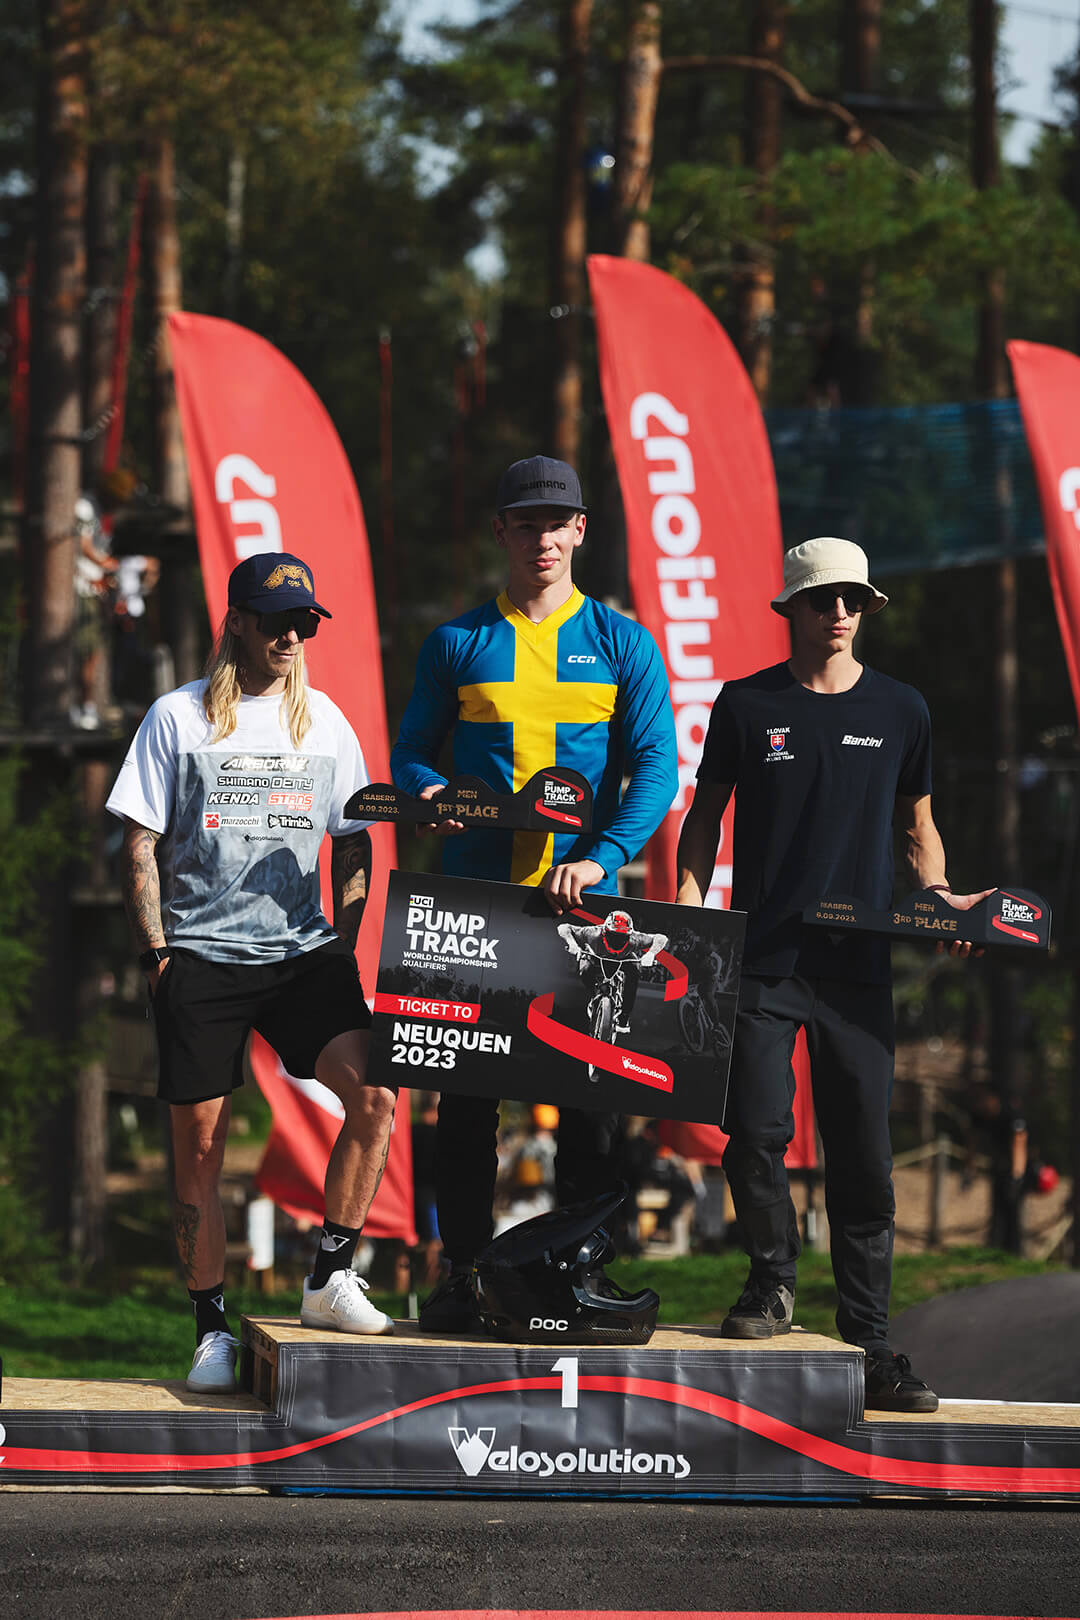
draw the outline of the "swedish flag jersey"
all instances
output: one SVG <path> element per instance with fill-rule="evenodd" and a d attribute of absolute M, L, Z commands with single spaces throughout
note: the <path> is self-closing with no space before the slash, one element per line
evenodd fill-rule
<path fill-rule="evenodd" d="M 589 858 L 605 869 L 598 890 L 615 891 L 617 868 L 636 855 L 666 815 L 677 789 L 677 754 L 666 672 L 656 643 L 643 627 L 574 589 L 568 601 L 537 625 L 524 616 L 505 594 L 434 630 L 420 650 L 415 684 L 390 761 L 395 785 L 414 795 L 430 784 L 445 782 L 436 767 L 443 741 L 453 729 L 453 773 L 478 775 L 498 792 L 516 791 L 539 769 L 557 764 L 578 771 L 590 781 L 594 794 L 592 830 L 584 835 L 472 828 L 443 841 L 443 869 L 456 875 L 537 885 L 552 864 Z M 630 778 L 620 801 L 622 777 Z"/>

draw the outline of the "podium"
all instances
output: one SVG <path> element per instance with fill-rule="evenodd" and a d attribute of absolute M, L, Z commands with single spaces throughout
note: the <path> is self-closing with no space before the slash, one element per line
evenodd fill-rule
<path fill-rule="evenodd" d="M 1080 1503 L 1080 1408 L 947 1402 L 933 1415 L 863 1414 L 861 1351 L 803 1331 L 763 1342 L 721 1339 L 718 1328 L 664 1327 L 644 1347 L 515 1346 L 481 1338 L 438 1339 L 400 1321 L 393 1336 L 367 1339 L 302 1329 L 296 1319 L 259 1317 L 243 1319 L 242 1385 L 235 1395 L 198 1396 L 178 1382 L 5 1379 L 0 1407 L 0 1489 L 5 1484 L 255 1488 L 333 1494 L 680 1499 L 867 1500 L 879 1497 Z"/>

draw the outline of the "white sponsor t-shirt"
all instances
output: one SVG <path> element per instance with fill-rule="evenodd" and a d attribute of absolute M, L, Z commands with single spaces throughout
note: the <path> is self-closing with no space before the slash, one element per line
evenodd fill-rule
<path fill-rule="evenodd" d="M 139 727 L 106 805 L 109 810 L 162 835 L 157 844 L 162 919 L 166 940 L 217 962 L 260 963 L 283 960 L 318 947 L 334 936 L 321 907 L 318 855 L 324 837 L 359 831 L 365 823 L 343 819 L 347 799 L 369 780 L 360 744 L 344 715 L 324 693 L 307 690 L 313 725 L 297 749 L 291 741 L 280 695 L 241 698 L 234 733 L 216 744 L 201 701 L 206 683 L 199 680 L 157 699 Z"/>

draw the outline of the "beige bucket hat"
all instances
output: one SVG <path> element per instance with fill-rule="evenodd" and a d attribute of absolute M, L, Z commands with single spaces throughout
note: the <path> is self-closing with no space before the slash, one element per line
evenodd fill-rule
<path fill-rule="evenodd" d="M 783 557 L 783 589 L 770 605 L 775 612 L 786 617 L 790 616 L 788 605 L 793 597 L 802 591 L 825 585 L 863 584 L 874 593 L 865 611 L 868 615 L 878 612 L 887 604 L 888 598 L 871 585 L 868 575 L 868 558 L 860 546 L 844 539 L 832 537 L 817 537 L 802 543 L 788 550 Z"/>

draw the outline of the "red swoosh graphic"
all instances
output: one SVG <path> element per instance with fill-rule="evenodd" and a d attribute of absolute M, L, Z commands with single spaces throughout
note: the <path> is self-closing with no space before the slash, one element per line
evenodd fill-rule
<path fill-rule="evenodd" d="M 1038 935 L 1022 929 L 1006 924 L 998 917 L 993 917 L 990 926 L 1004 933 L 1021 939 L 1027 942 L 1038 944 L 1039 940 Z"/>
<path fill-rule="evenodd" d="M 543 805 L 542 800 L 535 800 L 534 809 L 540 814 L 549 819 L 557 821 L 576 828 L 581 828 L 583 824 L 581 817 Z"/>
<path fill-rule="evenodd" d="M 554 998 L 552 992 L 535 998 L 529 1005 L 526 1026 L 528 1031 L 549 1046 L 570 1056 L 634 1082 L 669 1093 L 673 1092 L 674 1080 L 672 1069 L 661 1060 L 603 1042 L 559 1022 L 551 1016 Z M 630 1069 L 626 1066 L 628 1062 L 636 1066 Z"/>
<path fill-rule="evenodd" d="M 878 1483 L 947 1490 L 1080 1495 L 1080 1469 L 977 1466 L 875 1456 L 815 1435 L 742 1403 L 691 1387 L 657 1380 L 601 1375 L 580 1375 L 578 1389 L 599 1393 L 627 1394 L 681 1406 L 724 1421 L 846 1475 Z M 561 1389 L 561 1378 L 539 1377 L 483 1383 L 431 1395 L 322 1436 L 266 1452 L 208 1456 L 47 1451 L 5 1446 L 4 1459 L 17 1469 L 40 1471 L 137 1473 L 205 1471 L 263 1464 L 314 1451 L 425 1408 L 484 1394 Z"/>

